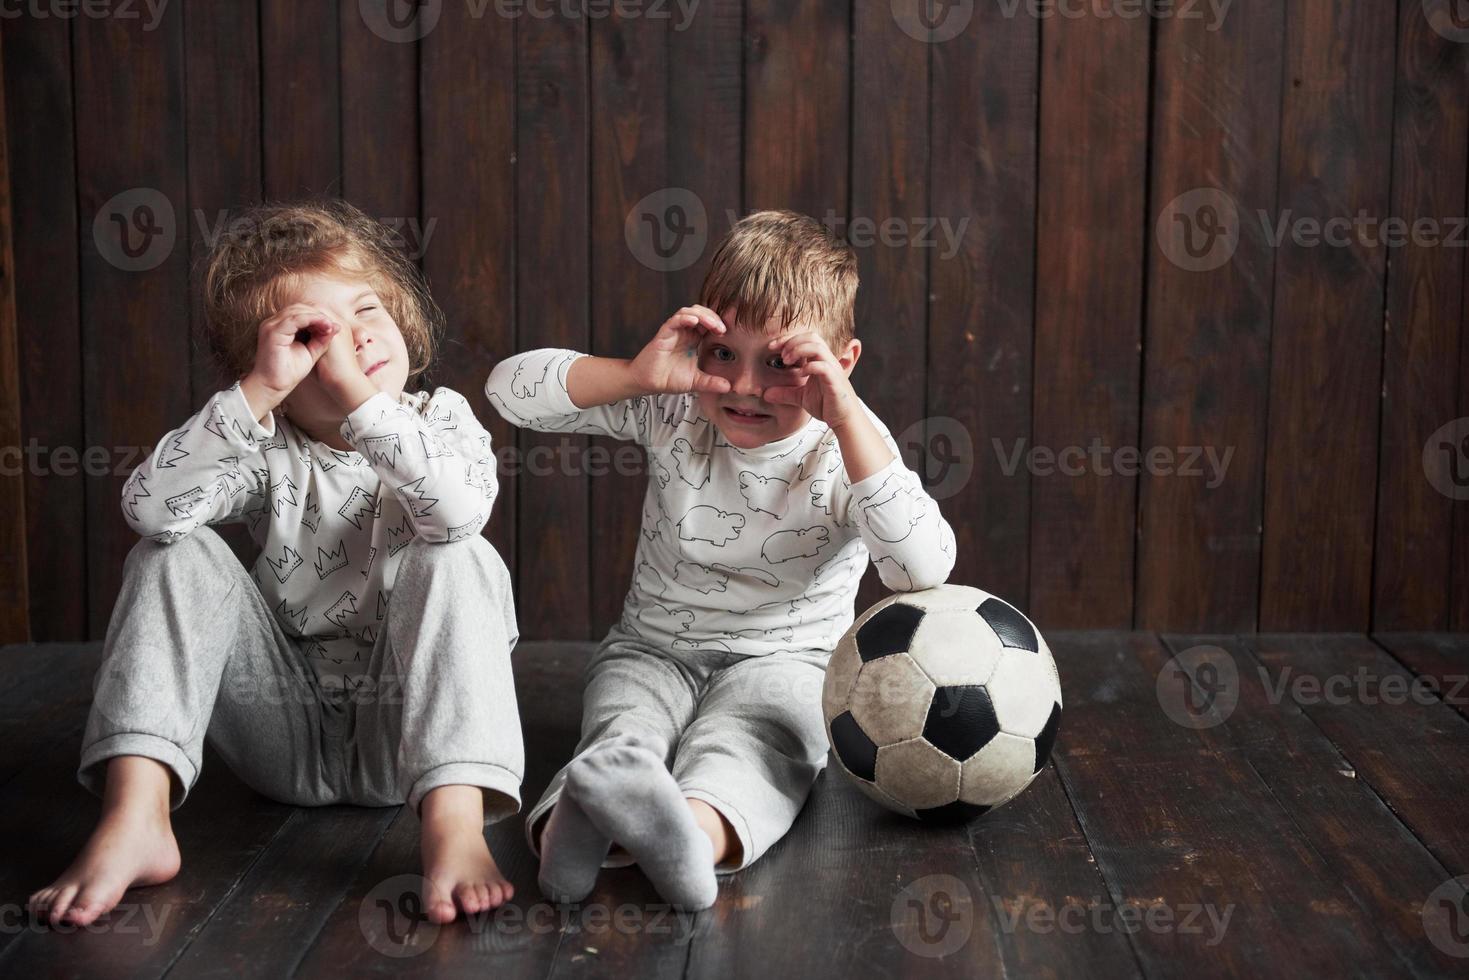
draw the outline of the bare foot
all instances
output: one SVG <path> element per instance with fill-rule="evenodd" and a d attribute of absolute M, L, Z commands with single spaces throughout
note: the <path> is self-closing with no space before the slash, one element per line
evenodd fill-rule
<path fill-rule="evenodd" d="M 461 910 L 467 917 L 498 908 L 514 895 L 514 886 L 501 874 L 484 838 L 483 791 L 478 787 L 453 785 L 439 787 L 424 796 L 420 811 L 422 826 L 421 848 L 424 874 L 429 883 L 427 915 L 432 922 L 443 924 L 452 921 Z"/>
<path fill-rule="evenodd" d="M 27 909 L 37 918 L 46 918 L 53 926 L 62 923 L 85 926 L 115 907 L 129 887 L 161 884 L 173 878 L 180 869 L 180 856 L 169 818 L 169 771 L 154 760 L 130 756 L 110 760 L 102 816 L 86 844 L 67 870 L 52 884 L 30 895 Z"/>

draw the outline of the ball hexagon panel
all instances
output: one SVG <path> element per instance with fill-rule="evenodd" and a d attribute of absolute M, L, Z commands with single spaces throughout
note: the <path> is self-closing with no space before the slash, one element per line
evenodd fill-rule
<path fill-rule="evenodd" d="M 1034 739 L 1035 751 L 1034 771 L 1038 773 L 1043 768 L 1050 756 L 1059 726 L 1062 712 L 1061 703 L 1053 704 L 1051 712 L 1040 734 Z"/>
<path fill-rule="evenodd" d="M 879 788 L 916 810 L 940 806 L 958 800 L 961 777 L 961 764 L 921 738 L 878 748 L 876 766 L 876 782 Z"/>
<path fill-rule="evenodd" d="M 865 734 L 849 712 L 845 712 L 831 721 L 829 733 L 832 746 L 842 765 L 853 775 L 869 781 L 874 780 L 877 747 Z"/>
<path fill-rule="evenodd" d="M 959 799 L 967 803 L 989 806 L 996 806 L 1010 799 L 1021 791 L 1034 777 L 1033 761 L 1035 754 L 1035 744 L 1031 739 L 1000 732 L 985 746 L 963 763 Z"/>
<path fill-rule="evenodd" d="M 911 639 L 909 654 L 938 686 L 983 684 L 987 681 L 1004 649 L 995 636 L 977 616 L 972 608 L 926 613 Z"/>
<path fill-rule="evenodd" d="M 822 691 L 822 703 L 825 717 L 833 718 L 848 708 L 851 690 L 862 662 L 850 637 L 844 637 L 829 659 L 824 676 Z"/>
<path fill-rule="evenodd" d="M 914 633 L 925 615 L 922 609 L 899 601 L 886 606 L 856 629 L 856 644 L 858 653 L 863 662 L 870 662 L 883 656 L 907 651 Z"/>
<path fill-rule="evenodd" d="M 848 700 L 848 709 L 869 739 L 880 746 L 918 737 L 924 731 L 925 707 L 931 703 L 936 689 L 931 680 L 906 653 L 895 653 L 862 665 Z"/>
<path fill-rule="evenodd" d="M 1038 638 L 1033 626 L 1017 609 L 997 597 L 989 597 L 979 605 L 977 612 L 990 626 L 1001 642 L 1006 647 L 1038 652 L 1039 648 Z"/>
<path fill-rule="evenodd" d="M 898 813 L 915 819 L 919 817 L 918 813 L 912 808 L 894 798 L 875 783 L 859 779 L 849 781 L 857 786 L 862 793 L 877 803 Z"/>
<path fill-rule="evenodd" d="M 1053 673 L 1034 652 L 1015 649 L 1005 649 L 987 685 L 1000 730 L 1033 739 L 1040 734 L 1061 696 Z"/>
<path fill-rule="evenodd" d="M 989 693 L 985 687 L 980 685 L 938 687 L 931 702 L 923 730 L 924 739 L 956 761 L 962 762 L 968 759 L 991 741 L 1000 730 Z"/>

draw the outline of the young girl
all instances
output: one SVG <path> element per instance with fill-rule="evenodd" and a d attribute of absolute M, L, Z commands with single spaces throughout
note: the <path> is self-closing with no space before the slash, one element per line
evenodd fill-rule
<path fill-rule="evenodd" d="M 144 540 L 130 552 L 82 749 L 79 780 L 104 800 L 99 824 L 75 861 L 52 885 L 31 895 L 30 910 L 57 923 L 87 924 L 116 905 L 126 888 L 169 881 L 181 864 L 169 817 L 198 779 L 204 735 L 241 779 L 269 797 L 297 805 L 409 803 L 421 817 L 427 912 L 436 923 L 497 907 L 513 893 L 488 850 L 482 827 L 517 811 L 524 758 L 508 654 L 518 636 L 506 566 L 480 534 L 498 491 L 489 437 L 462 396 L 448 389 L 405 395 L 404 385 L 428 367 L 440 316 L 413 267 L 392 247 L 390 231 L 345 203 L 260 207 L 236 222 L 211 253 L 205 281 L 207 319 L 215 355 L 237 383 L 213 396 L 199 413 L 165 437 L 124 486 L 123 514 Z M 249 574 L 208 525 L 243 520 L 263 551 Z"/>

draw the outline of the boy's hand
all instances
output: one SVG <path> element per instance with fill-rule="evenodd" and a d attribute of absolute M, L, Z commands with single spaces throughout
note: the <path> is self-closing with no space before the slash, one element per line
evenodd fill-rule
<path fill-rule="evenodd" d="M 637 386 L 646 393 L 729 392 L 730 384 L 727 380 L 703 372 L 699 367 L 699 348 L 705 334 L 722 335 L 728 330 L 722 320 L 710 309 L 698 305 L 682 308 L 666 321 L 655 336 L 631 363 L 632 375 Z"/>
<path fill-rule="evenodd" d="M 256 357 L 250 373 L 240 384 L 258 419 L 262 418 L 280 404 L 314 368 L 342 327 L 319 310 L 304 304 L 294 304 L 260 323 L 258 333 Z"/>
<path fill-rule="evenodd" d="M 840 429 L 860 414 L 854 389 L 844 369 L 824 338 L 814 331 L 803 331 L 775 338 L 767 344 L 767 349 L 778 353 L 781 360 L 796 373 L 795 384 L 766 387 L 762 398 L 773 403 L 799 406 L 834 429 Z"/>
<path fill-rule="evenodd" d="M 344 414 L 349 414 L 377 392 L 376 386 L 367 378 L 360 365 L 352 332 L 344 328 L 332 337 L 326 349 L 316 364 L 315 372 L 325 390 L 336 402 Z"/>

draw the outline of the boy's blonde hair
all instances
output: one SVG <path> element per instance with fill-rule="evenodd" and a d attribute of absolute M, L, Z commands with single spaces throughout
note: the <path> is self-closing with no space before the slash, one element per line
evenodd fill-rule
<path fill-rule="evenodd" d="M 410 361 L 410 378 L 419 375 L 431 365 L 444 317 L 430 296 L 418 270 L 397 247 L 393 231 L 342 199 L 315 202 L 267 204 L 253 207 L 232 219 L 208 255 L 204 280 L 204 312 L 211 351 L 220 367 L 232 378 L 242 378 L 253 366 L 260 323 L 280 311 L 303 275 L 326 274 L 365 282 L 376 291 L 404 337 Z"/>
<path fill-rule="evenodd" d="M 838 354 L 855 335 L 854 310 L 858 279 L 857 258 L 848 244 L 813 218 L 789 211 L 769 210 L 752 213 L 736 223 L 718 247 L 701 288 L 699 302 L 721 316 L 732 309 L 739 324 L 761 330 L 771 318 L 779 318 L 783 328 L 798 320 L 809 323 Z"/>

